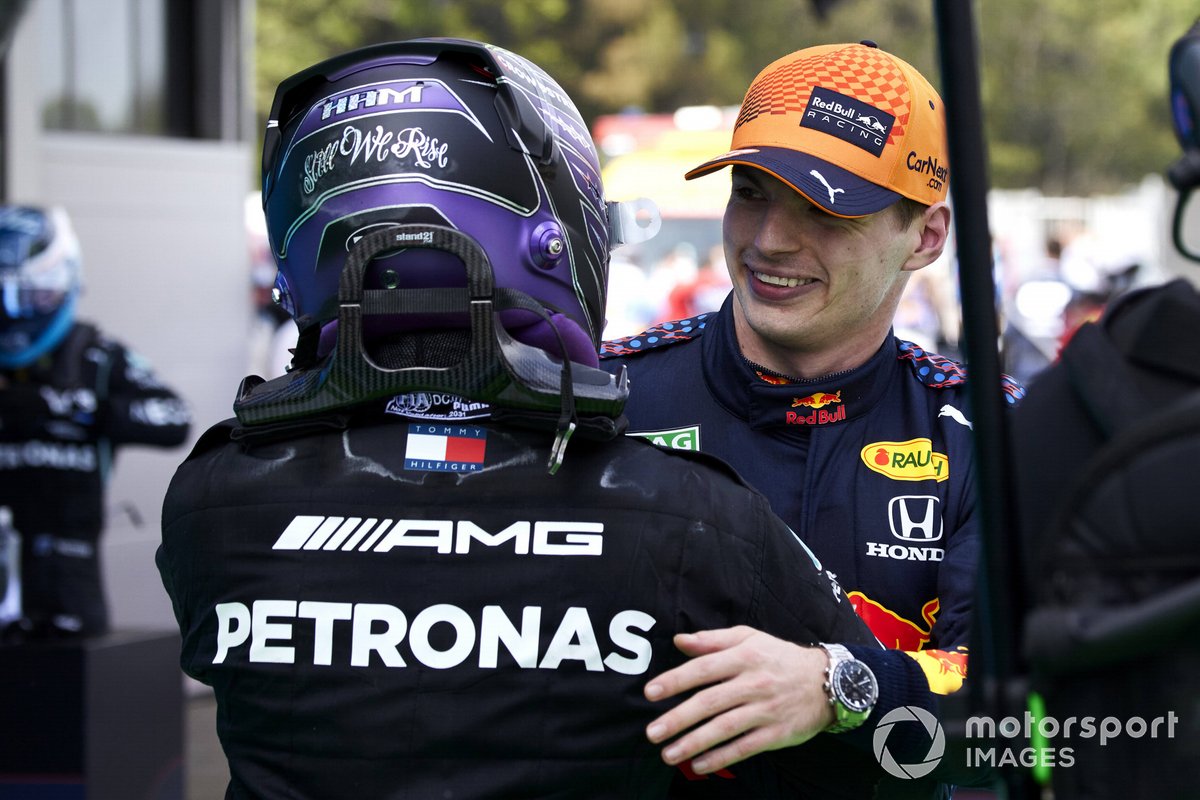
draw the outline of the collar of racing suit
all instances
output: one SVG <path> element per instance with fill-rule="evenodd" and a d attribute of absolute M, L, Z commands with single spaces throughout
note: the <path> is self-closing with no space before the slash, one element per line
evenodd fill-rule
<path fill-rule="evenodd" d="M 894 370 L 902 368 L 897 356 L 893 337 L 890 332 L 874 355 L 863 365 L 855 369 L 816 379 L 790 381 L 773 376 L 764 379 L 754 365 L 742 356 L 736 340 L 732 315 L 732 294 L 725 301 L 719 313 L 708 321 L 705 336 L 701 337 L 705 381 L 719 403 L 736 416 L 744 416 L 755 430 L 778 427 L 800 432 L 816 427 L 842 424 L 865 413 L 881 400 Z"/>

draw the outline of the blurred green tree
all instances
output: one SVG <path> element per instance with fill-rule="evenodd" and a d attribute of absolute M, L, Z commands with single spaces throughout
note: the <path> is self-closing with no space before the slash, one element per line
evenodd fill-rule
<path fill-rule="evenodd" d="M 625 109 L 666 112 L 687 104 L 737 105 L 753 76 L 769 62 L 797 48 L 817 43 L 869 39 L 910 61 L 937 85 L 941 84 L 932 0 L 835 0 L 822 14 L 811 0 L 481 0 L 257 0 L 256 110 L 264 121 L 276 84 L 288 75 L 327 56 L 366 44 L 419 36 L 459 36 L 485 40 L 526 55 L 552 73 L 575 99 L 586 119 Z M 1171 44 L 1196 18 L 1195 0 L 976 0 L 982 89 L 991 183 L 998 187 L 1037 187 L 1049 193 L 1076 194 L 1117 190 L 1161 169 L 1178 154 L 1170 129 L 1165 58 Z"/>

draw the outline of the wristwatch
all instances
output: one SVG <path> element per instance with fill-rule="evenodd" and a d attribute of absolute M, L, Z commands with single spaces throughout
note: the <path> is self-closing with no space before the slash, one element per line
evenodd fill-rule
<path fill-rule="evenodd" d="M 836 716 L 834 721 L 825 731 L 831 733 L 839 733 L 855 729 L 865 721 L 874 707 L 878 697 L 878 683 L 871 669 L 864 663 L 854 658 L 848 649 L 841 645 L 821 643 L 820 647 L 829 655 L 829 665 L 825 672 L 826 681 L 823 686 Z"/>

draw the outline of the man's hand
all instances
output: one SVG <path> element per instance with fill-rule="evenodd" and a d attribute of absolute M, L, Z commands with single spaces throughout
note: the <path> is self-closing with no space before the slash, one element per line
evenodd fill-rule
<path fill-rule="evenodd" d="M 659 744 L 688 731 L 663 749 L 663 759 L 672 766 L 691 759 L 695 773 L 711 773 L 764 751 L 801 744 L 829 726 L 835 718 L 822 683 L 829 656 L 820 648 L 795 645 L 746 626 L 675 635 L 674 645 L 693 660 L 650 680 L 644 691 L 648 700 L 659 701 L 706 686 L 646 727 L 648 740 Z"/>

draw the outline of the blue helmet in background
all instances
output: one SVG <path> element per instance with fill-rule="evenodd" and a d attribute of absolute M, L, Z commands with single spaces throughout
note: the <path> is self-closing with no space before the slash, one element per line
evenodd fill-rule
<path fill-rule="evenodd" d="M 278 268 L 275 298 L 295 319 L 302 337 L 336 319 L 339 277 L 352 247 L 370 233 L 411 223 L 453 228 L 479 243 L 490 261 L 497 287 L 521 291 L 555 313 L 558 331 L 570 328 L 571 360 L 592 361 L 603 330 L 609 251 L 617 242 L 601 180 L 599 160 L 588 129 L 568 95 L 544 71 L 519 55 L 485 43 L 456 39 L 421 39 L 369 46 L 322 62 L 284 81 L 277 90 L 264 139 L 262 197 L 269 239 Z M 369 289 L 464 286 L 463 269 L 446 253 L 412 248 L 375 260 L 364 278 Z M 407 328 L 447 324 L 418 316 L 393 323 Z M 508 315 L 504 323 L 511 331 L 537 322 Z"/>
<path fill-rule="evenodd" d="M 1168 60 L 1169 91 L 1174 132 L 1183 152 L 1180 158 L 1170 165 L 1166 176 L 1178 192 L 1172 223 L 1172 239 L 1177 251 L 1190 260 L 1200 262 L 1200 254 L 1187 243 L 1184 233 L 1185 209 L 1193 192 L 1200 187 L 1200 18 L 1172 45 Z"/>
<path fill-rule="evenodd" d="M 1169 55 L 1168 72 L 1172 117 L 1176 138 L 1184 151 L 1200 151 L 1200 20 L 1196 21 L 1188 32 L 1174 43 Z"/>
<path fill-rule="evenodd" d="M 53 349 L 62 341 L 73 325 L 75 306 L 81 283 L 81 261 L 79 245 L 65 210 L 58 208 L 45 209 L 23 206 L 0 206 L 0 368 L 14 368 L 26 366 Z"/>

